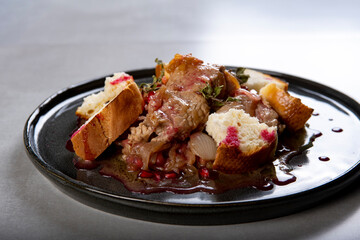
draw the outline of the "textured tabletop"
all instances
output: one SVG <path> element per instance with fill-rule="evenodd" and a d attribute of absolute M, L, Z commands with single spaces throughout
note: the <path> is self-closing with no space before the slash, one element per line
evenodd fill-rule
<path fill-rule="evenodd" d="M 10 1 L 0 0 L 0 104 L 2 116 L 0 120 L 0 147 L 1 157 L 0 180 L 0 239 L 230 239 L 360 239 L 360 201 L 359 180 L 335 196 L 310 209 L 291 215 L 269 220 L 249 223 L 217 226 L 186 226 L 162 224 L 137 220 L 107 213 L 87 206 L 70 197 L 59 190 L 38 171 L 27 157 L 23 142 L 23 128 L 27 118 L 40 103 L 55 92 L 68 86 L 120 71 L 153 67 L 155 57 L 168 61 L 176 53 L 190 53 L 207 62 L 272 70 L 299 76 L 319 82 L 343 92 L 359 102 L 360 79 L 359 75 L 360 49 L 360 1 L 188 1 L 139 1 L 38 1 Z"/>

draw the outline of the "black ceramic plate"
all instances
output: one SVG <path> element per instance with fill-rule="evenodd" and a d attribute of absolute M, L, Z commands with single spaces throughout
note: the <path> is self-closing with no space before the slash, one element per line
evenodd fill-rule
<path fill-rule="evenodd" d="M 74 113 L 77 107 L 81 104 L 83 97 L 102 89 L 104 82 L 104 78 L 98 79 L 64 89 L 45 100 L 30 116 L 25 126 L 24 133 L 24 141 L 29 157 L 38 169 L 64 192 L 86 204 L 112 213 L 124 216 L 151 221 L 178 224 L 221 224 L 245 222 L 267 219 L 290 214 L 314 205 L 342 189 L 353 181 L 359 175 L 360 141 L 355 141 L 360 135 L 360 107 L 358 103 L 340 92 L 320 84 L 297 77 L 276 72 L 259 70 L 289 82 L 292 95 L 300 97 L 303 103 L 315 109 L 315 114 L 309 119 L 307 129 L 321 132 L 322 136 L 316 139 L 312 148 L 300 155 L 294 157 L 289 163 L 292 175 L 296 176 L 296 181 L 286 185 L 276 185 L 270 190 L 264 191 L 253 188 L 237 189 L 220 194 L 210 194 L 202 192 L 187 194 L 176 194 L 167 192 L 148 194 L 133 193 L 125 189 L 121 182 L 111 178 L 102 176 L 95 172 L 83 170 L 77 170 L 72 163 L 73 154 L 65 148 L 70 133 L 75 129 L 77 120 Z M 150 81 L 155 69 L 147 69 L 127 72 L 135 77 L 138 83 Z M 318 159 L 322 156 L 328 157 L 330 161 L 322 161 Z M 333 128 L 341 128 L 343 132 L 335 132 Z"/>

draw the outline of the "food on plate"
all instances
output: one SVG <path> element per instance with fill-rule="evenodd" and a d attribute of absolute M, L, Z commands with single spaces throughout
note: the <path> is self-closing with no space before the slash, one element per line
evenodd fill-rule
<path fill-rule="evenodd" d="M 76 154 L 83 159 L 88 160 L 94 160 L 120 136 L 139 116 L 143 109 L 143 100 L 140 92 L 132 77 L 124 73 L 118 73 L 111 77 L 107 78 L 105 82 L 105 90 L 96 94 L 91 95 L 85 98 L 83 104 L 77 109 L 76 114 L 87 121 L 70 137 Z"/>
<path fill-rule="evenodd" d="M 313 110 L 302 103 L 300 99 L 292 96 L 286 91 L 278 87 L 273 82 L 260 89 L 260 94 L 281 117 L 284 122 L 289 129 L 293 131 L 296 131 L 304 127 L 304 125 L 311 115 Z"/>
<path fill-rule="evenodd" d="M 252 117 L 242 109 L 235 109 L 231 108 L 227 112 L 219 113 L 214 113 L 210 115 L 207 123 L 206 130 L 210 136 L 214 138 L 218 147 L 216 157 L 213 165 L 213 169 L 230 173 L 235 172 L 247 172 L 255 169 L 263 165 L 274 157 L 275 151 L 277 144 L 277 127 L 273 126 L 271 127 L 264 123 L 260 123 L 256 117 Z"/>
<path fill-rule="evenodd" d="M 186 55 L 177 54 L 170 62 L 166 63 L 156 59 L 155 75 L 152 82 L 138 86 L 134 83 L 133 78 L 125 73 L 119 73 L 106 79 L 104 91 L 85 98 L 83 104 L 76 110 L 76 115 L 86 122 L 71 137 L 76 155 L 82 160 L 104 162 L 100 173 L 118 178 L 131 190 L 137 191 L 135 185 L 147 188 L 153 184 L 157 186 L 156 191 L 168 191 L 170 186 L 190 189 L 206 180 L 215 180 L 212 184 L 225 186 L 227 181 L 237 182 L 236 187 L 240 181 L 247 182 L 251 176 L 272 172 L 263 170 L 274 161 L 280 136 L 285 131 L 297 132 L 303 127 L 314 111 L 288 92 L 288 83 L 266 74 L 245 68 L 228 69 L 223 66 L 208 64 L 190 54 Z M 112 153 L 112 162 L 101 155 L 107 147 Z M 115 150 L 111 150 L 111 144 L 115 141 Z"/>
<path fill-rule="evenodd" d="M 244 69 L 244 74 L 249 76 L 248 80 L 242 84 L 249 89 L 251 89 L 255 90 L 259 93 L 260 89 L 271 83 L 275 83 L 277 87 L 286 91 L 288 90 L 288 83 L 267 74 L 262 73 L 254 70 L 248 69 Z"/>

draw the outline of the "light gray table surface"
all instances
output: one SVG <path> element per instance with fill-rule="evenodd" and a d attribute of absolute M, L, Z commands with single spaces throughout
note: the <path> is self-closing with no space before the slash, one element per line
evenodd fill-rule
<path fill-rule="evenodd" d="M 360 192 L 358 180 L 347 190 L 310 209 L 291 215 L 269 220 L 249 223 L 215 226 L 184 226 L 154 223 L 127 218 L 107 213 L 87 206 L 61 192 L 37 170 L 26 155 L 22 133 L 26 119 L 38 105 L 50 95 L 68 86 L 120 71 L 153 67 L 155 57 L 168 61 L 176 53 L 191 53 L 207 62 L 230 65 L 235 65 L 274 70 L 310 79 L 333 87 L 359 101 L 360 79 L 359 69 L 360 57 L 360 1 L 145 1 L 8 1 L 0 0 L 0 104 L 1 108 L 0 129 L 1 134 L 0 141 L 1 164 L 0 171 L 0 239 L 230 239 L 360 239 Z"/>

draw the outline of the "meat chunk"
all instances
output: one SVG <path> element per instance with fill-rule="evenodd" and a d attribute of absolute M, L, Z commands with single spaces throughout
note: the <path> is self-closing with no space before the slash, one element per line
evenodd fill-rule
<path fill-rule="evenodd" d="M 207 85 L 207 84 L 224 85 L 226 84 L 225 77 L 223 72 L 224 68 L 217 66 L 208 64 L 204 64 L 201 60 L 195 58 L 190 55 L 185 55 L 185 56 L 177 54 L 165 67 L 166 70 L 170 75 L 169 79 L 166 85 L 168 89 L 179 91 L 191 91 L 195 92 L 199 91 Z"/>
<path fill-rule="evenodd" d="M 193 130 L 203 128 L 207 120 L 209 113 L 209 108 L 205 99 L 200 95 L 191 91 L 176 91 L 166 90 L 164 96 L 163 104 L 157 111 L 153 112 L 154 120 L 160 122 L 154 132 L 160 137 L 166 136 L 168 142 L 174 138 L 181 140 L 185 140 Z"/>
<path fill-rule="evenodd" d="M 270 127 L 276 126 L 279 128 L 277 129 L 282 129 L 282 125 L 280 128 L 279 116 L 272 108 L 268 106 L 261 102 L 259 102 L 255 110 L 255 116 L 258 118 L 260 123 L 264 123 L 268 125 Z"/>
<path fill-rule="evenodd" d="M 252 93 L 244 89 L 238 89 L 236 94 L 235 101 L 229 102 L 217 111 L 219 113 L 226 112 L 230 109 L 241 109 L 253 117 L 257 117 L 260 123 L 266 123 L 269 127 L 276 126 L 280 129 L 283 127 L 280 128 L 279 117 L 277 113 L 270 107 L 264 104 L 259 96 Z"/>
<path fill-rule="evenodd" d="M 145 117 L 144 121 L 140 123 L 138 127 L 131 128 L 128 142 L 122 151 L 125 156 L 135 155 L 143 160 L 143 169 L 147 169 L 149 165 L 149 160 L 152 154 L 167 147 L 169 143 L 181 142 L 188 138 L 193 131 L 198 131 L 203 129 L 207 120 L 210 110 L 206 99 L 200 94 L 200 90 L 209 84 L 222 85 L 226 84 L 224 73 L 224 68 L 212 65 L 206 64 L 190 55 L 176 55 L 174 59 L 165 67 L 169 77 L 166 83 L 150 99 L 147 108 L 148 112 Z M 176 154 L 172 154 L 174 150 L 169 149 L 169 158 L 165 166 L 166 171 L 177 171 L 183 166 L 194 162 L 189 159 L 190 154 L 180 157 Z M 179 159 L 183 159 L 180 164 Z"/>
<path fill-rule="evenodd" d="M 172 91 L 164 88 L 164 92 L 156 97 L 161 99 L 162 105 L 157 109 L 149 108 L 149 111 L 144 121 L 137 127 L 131 128 L 131 133 L 128 138 L 132 142 L 148 141 L 150 136 L 154 133 L 156 134 L 156 141 L 162 140 L 163 141 L 170 141 L 175 138 L 181 140 L 185 140 L 190 134 L 194 130 L 203 128 L 207 120 L 209 113 L 209 107 L 205 99 L 200 95 L 194 92 L 188 91 L 183 92 L 181 91 Z"/>

